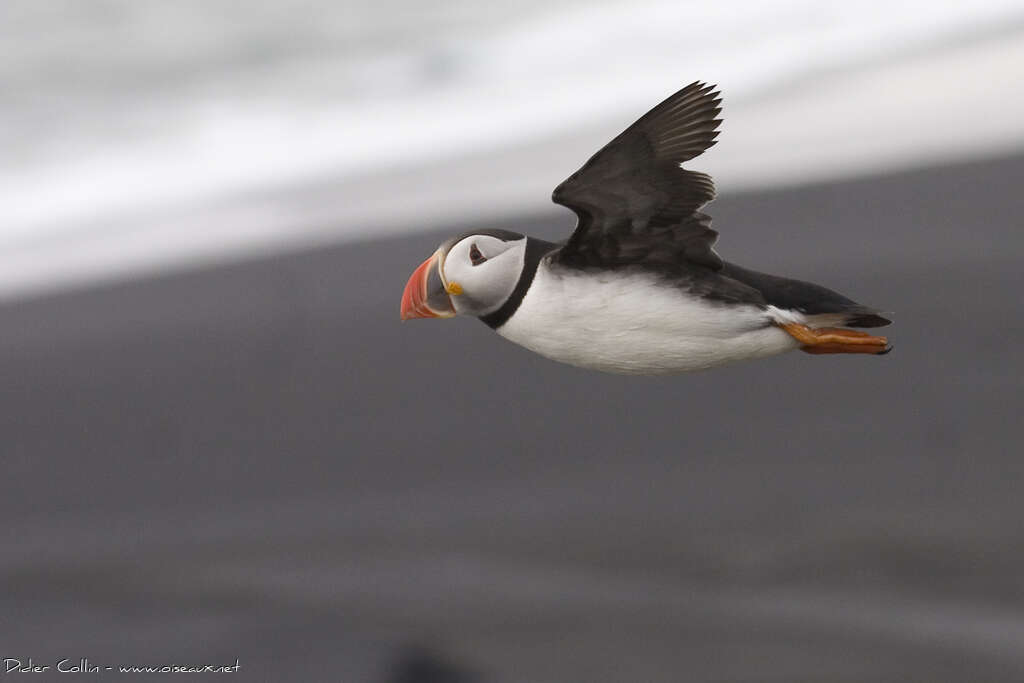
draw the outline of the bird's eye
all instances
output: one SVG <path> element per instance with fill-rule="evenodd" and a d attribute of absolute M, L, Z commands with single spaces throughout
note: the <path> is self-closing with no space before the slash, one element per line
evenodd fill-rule
<path fill-rule="evenodd" d="M 470 259 L 473 266 L 475 266 L 480 264 L 487 260 L 479 250 L 475 244 L 472 244 L 469 254 Z"/>

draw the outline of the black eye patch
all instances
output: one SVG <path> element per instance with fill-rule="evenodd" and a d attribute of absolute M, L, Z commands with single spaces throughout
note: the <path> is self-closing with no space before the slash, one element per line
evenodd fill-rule
<path fill-rule="evenodd" d="M 479 265 L 487 260 L 482 254 L 474 242 L 471 246 L 469 254 L 470 259 L 473 266 Z"/>

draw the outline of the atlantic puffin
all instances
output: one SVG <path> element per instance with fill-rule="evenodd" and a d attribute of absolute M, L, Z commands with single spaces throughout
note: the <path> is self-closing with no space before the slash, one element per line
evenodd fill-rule
<path fill-rule="evenodd" d="M 577 215 L 576 228 L 566 241 L 554 243 L 505 230 L 479 229 L 450 238 L 413 272 L 405 287 L 400 308 L 401 319 L 475 316 L 507 339 L 550 359 L 600 371 L 628 374 L 662 374 L 705 369 L 744 359 L 761 358 L 796 349 L 813 354 L 853 353 L 882 355 L 892 350 L 886 338 L 842 327 L 876 328 L 891 323 L 877 311 L 819 285 L 758 272 L 724 261 L 713 248 L 718 233 L 710 227 L 710 217 L 699 210 L 716 196 L 711 176 L 681 167 L 716 143 L 721 100 L 717 87 L 699 81 L 686 86 L 653 108 L 600 150 L 553 191 L 552 199 Z"/>

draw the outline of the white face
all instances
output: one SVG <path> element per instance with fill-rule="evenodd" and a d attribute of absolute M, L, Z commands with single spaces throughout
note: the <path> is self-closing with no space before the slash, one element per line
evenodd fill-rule
<path fill-rule="evenodd" d="M 514 291 L 524 266 L 526 238 L 508 241 L 487 235 L 470 235 L 455 243 L 444 257 L 442 270 L 444 283 L 448 288 L 453 306 L 458 314 L 485 315 L 499 309 Z"/>

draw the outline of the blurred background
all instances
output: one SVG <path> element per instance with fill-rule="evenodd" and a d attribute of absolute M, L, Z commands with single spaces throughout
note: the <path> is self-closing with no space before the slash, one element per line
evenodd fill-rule
<path fill-rule="evenodd" d="M 1024 247 L 1024 9 L 1018 1 L 738 2 L 415 1 L 7 0 L 0 5 L 0 464 L 0 660 L 41 665 L 86 658 L 99 667 L 234 664 L 247 679 L 406 682 L 518 681 L 1024 681 L 1024 467 L 1019 446 L 1024 308 L 1017 293 Z M 609 377 L 555 364 L 508 344 L 474 320 L 398 324 L 398 299 L 409 273 L 449 235 L 474 227 L 502 227 L 558 240 L 572 231 L 573 214 L 549 203 L 551 189 L 646 109 L 694 79 L 717 83 L 725 96 L 721 142 L 691 166 L 714 175 L 721 195 L 710 208 L 723 257 L 755 269 L 816 281 L 894 314 L 894 353 L 883 358 L 790 356 L 669 379 Z"/>

